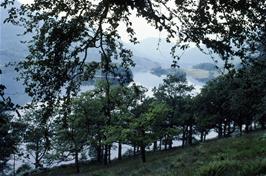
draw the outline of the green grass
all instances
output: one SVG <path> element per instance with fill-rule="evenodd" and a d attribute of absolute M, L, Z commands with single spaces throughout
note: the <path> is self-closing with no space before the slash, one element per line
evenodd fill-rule
<path fill-rule="evenodd" d="M 208 141 L 208 142 L 183 149 L 179 148 L 169 151 L 156 152 L 147 154 L 147 163 L 143 164 L 139 158 L 133 158 L 125 159 L 122 161 L 113 161 L 111 165 L 107 167 L 95 164 L 83 164 L 81 168 L 81 172 L 80 176 L 262 176 L 266 176 L 266 131 L 261 131 L 239 137 L 235 137 L 217 140 Z M 58 167 L 47 171 L 41 174 L 37 174 L 40 176 L 46 176 L 75 175 L 75 168 L 69 165 L 68 166 Z"/>

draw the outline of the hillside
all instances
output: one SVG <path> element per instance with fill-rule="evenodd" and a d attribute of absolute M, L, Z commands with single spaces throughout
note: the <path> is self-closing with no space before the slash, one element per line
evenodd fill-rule
<path fill-rule="evenodd" d="M 239 137 L 235 137 L 222 139 L 215 139 L 207 142 L 183 149 L 181 148 L 177 148 L 171 151 L 166 151 L 151 153 L 148 154 L 147 159 L 147 163 L 143 164 L 139 158 L 124 159 L 123 161 L 114 161 L 108 168 L 94 164 L 84 164 L 81 168 L 81 176 L 124 176 L 122 175 L 131 176 L 172 176 L 176 175 L 185 176 L 244 176 L 266 175 L 266 131 L 261 131 Z M 46 171 L 41 174 L 34 174 L 40 176 L 44 176 L 74 175 L 74 166 L 66 165 Z"/>

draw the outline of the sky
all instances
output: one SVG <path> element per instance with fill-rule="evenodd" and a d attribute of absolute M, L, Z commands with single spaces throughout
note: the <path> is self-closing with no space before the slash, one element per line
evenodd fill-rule
<path fill-rule="evenodd" d="M 166 36 L 166 34 L 165 33 L 161 33 L 153 27 L 148 24 L 147 23 L 145 19 L 138 17 L 132 16 L 131 19 L 131 21 L 137 37 L 139 41 L 143 40 L 147 38 L 158 38 L 160 37 L 165 38 Z M 119 27 L 119 31 L 123 41 L 126 42 L 128 42 L 129 38 L 126 32 L 125 27 L 123 24 Z M 30 3 L 34 1 L 32 0 L 18 0 L 19 2 L 24 3 Z"/>

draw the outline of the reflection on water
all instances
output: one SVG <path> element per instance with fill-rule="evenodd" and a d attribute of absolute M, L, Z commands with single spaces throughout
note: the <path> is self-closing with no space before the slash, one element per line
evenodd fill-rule
<path fill-rule="evenodd" d="M 162 83 L 164 78 L 166 78 L 166 76 L 163 76 L 159 77 L 149 72 L 138 72 L 134 73 L 134 80 L 137 84 L 142 85 L 147 88 L 148 88 L 148 92 L 147 95 L 150 96 L 152 95 L 152 88 L 157 87 Z M 193 85 L 195 89 L 193 93 L 194 95 L 200 92 L 200 90 L 204 84 L 205 83 L 202 83 L 189 76 L 187 76 L 187 80 L 189 85 Z"/>

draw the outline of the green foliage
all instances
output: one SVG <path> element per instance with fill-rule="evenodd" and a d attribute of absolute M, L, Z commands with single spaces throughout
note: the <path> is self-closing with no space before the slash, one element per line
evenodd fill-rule
<path fill-rule="evenodd" d="M 21 140 L 22 133 L 24 126 L 24 125 L 18 122 L 14 121 L 14 117 L 11 113 L 17 112 L 17 115 L 20 116 L 20 115 L 16 109 L 19 106 L 15 106 L 11 101 L 10 97 L 6 98 L 4 95 L 4 92 L 6 88 L 4 85 L 0 84 L 0 170 L 1 174 L 4 174 L 4 170 L 7 165 L 7 161 L 9 160 L 9 157 L 17 152 L 17 147 L 19 143 Z M 0 74 L 2 73 L 0 69 Z"/>

